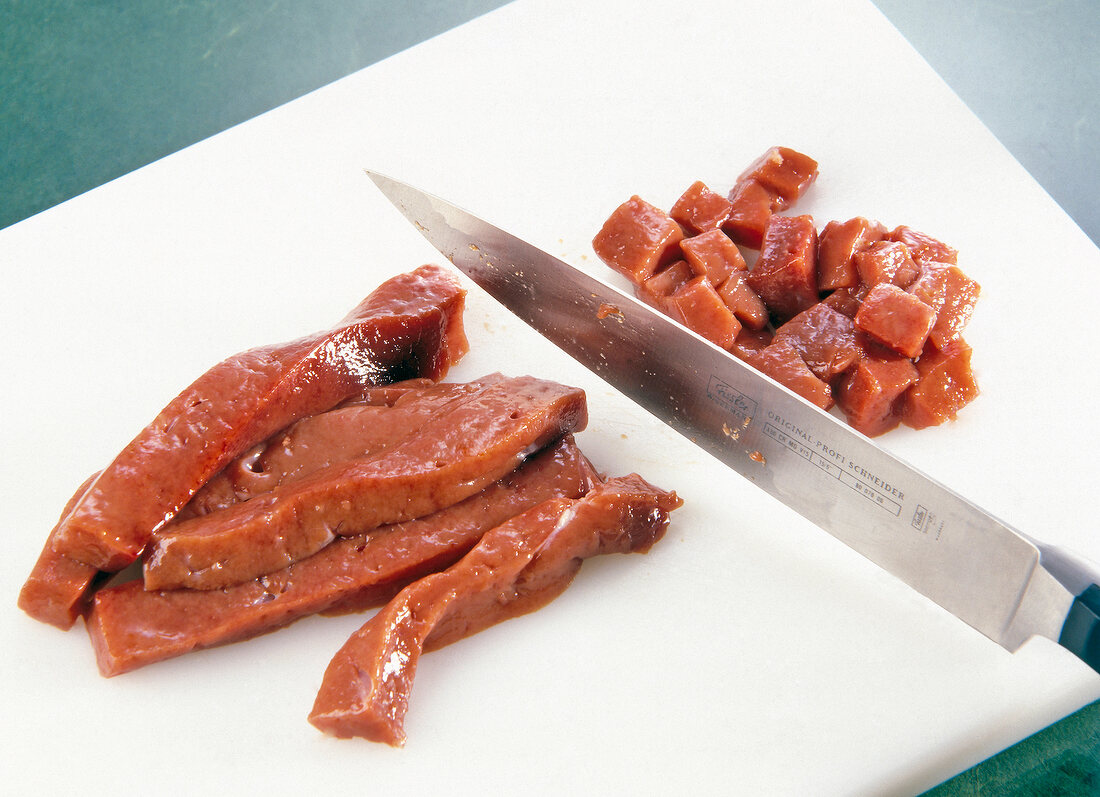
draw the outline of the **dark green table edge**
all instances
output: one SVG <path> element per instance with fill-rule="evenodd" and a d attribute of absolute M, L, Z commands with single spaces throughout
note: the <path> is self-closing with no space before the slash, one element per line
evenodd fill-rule
<path fill-rule="evenodd" d="M 68 0 L 0 0 L 0 96 L 7 100 L 0 104 L 0 229 L 10 225 L 505 4 L 502 0 L 421 0 L 400 4 L 379 0 L 307 0 L 259 5 L 244 0 L 160 2 L 137 0 L 122 7 Z M 1100 795 L 1100 700 L 925 793 L 937 797 L 956 795 Z"/>
<path fill-rule="evenodd" d="M 925 793 L 925 797 L 956 797 L 960 795 L 979 795 L 983 797 L 1008 797 L 1037 795 L 1075 797 L 1100 794 L 1100 701 L 1096 701 Z"/>

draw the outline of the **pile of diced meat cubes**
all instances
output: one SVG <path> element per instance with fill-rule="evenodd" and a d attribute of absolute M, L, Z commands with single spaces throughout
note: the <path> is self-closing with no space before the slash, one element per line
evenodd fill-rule
<path fill-rule="evenodd" d="M 903 424 L 919 429 L 944 423 L 979 393 L 970 363 L 971 349 L 961 336 L 979 293 L 979 285 L 958 269 L 956 249 L 904 225 L 891 229 L 862 217 L 827 223 L 819 232 L 811 215 L 782 215 L 816 179 L 819 166 L 812 158 L 786 147 L 774 147 L 748 167 L 725 197 L 699 181 L 690 186 L 667 213 L 635 195 L 612 213 L 592 242 L 596 253 L 606 264 L 630 280 L 638 297 L 827 411 L 837 405 L 853 428 L 873 437 Z M 751 271 L 739 247 L 760 251 Z"/>

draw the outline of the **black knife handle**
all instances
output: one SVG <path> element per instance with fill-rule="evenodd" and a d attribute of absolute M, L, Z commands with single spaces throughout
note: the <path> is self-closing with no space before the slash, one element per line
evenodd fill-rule
<path fill-rule="evenodd" d="M 1059 644 L 1071 651 L 1096 671 L 1100 673 L 1100 586 L 1093 584 L 1076 597 L 1067 616 L 1059 638 Z"/>
<path fill-rule="evenodd" d="M 1058 640 L 1059 644 L 1075 654 L 1096 671 L 1100 673 L 1100 585 L 1100 567 L 1086 558 L 1069 549 L 1032 540 L 1040 550 L 1040 565 L 1052 575 L 1072 595 L 1076 596 L 1065 619 Z"/>

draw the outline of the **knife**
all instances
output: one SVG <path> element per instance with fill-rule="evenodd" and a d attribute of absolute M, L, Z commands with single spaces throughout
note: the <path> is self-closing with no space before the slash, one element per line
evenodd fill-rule
<path fill-rule="evenodd" d="M 1029 538 L 881 448 L 847 425 L 710 342 L 639 301 L 452 204 L 392 178 L 368 170 L 368 177 L 438 250 L 486 292 L 559 347 L 664 422 L 764 490 L 1011 652 L 1036 634 L 1053 639 L 1100 673 L 1100 567 L 1075 553 Z"/>

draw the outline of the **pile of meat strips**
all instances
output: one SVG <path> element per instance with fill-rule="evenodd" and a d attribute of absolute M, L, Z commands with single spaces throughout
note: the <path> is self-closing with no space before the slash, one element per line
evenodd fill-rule
<path fill-rule="evenodd" d="M 598 257 L 633 283 L 635 295 L 827 411 L 837 405 L 853 428 L 872 437 L 904 424 L 919 429 L 944 423 L 978 395 L 970 363 L 971 350 L 961 336 L 972 312 L 980 287 L 957 267 L 957 250 L 906 225 L 891 229 L 862 217 L 827 223 L 819 233 L 809 215 L 782 215 L 816 179 L 819 165 L 810 157 L 786 147 L 773 147 L 745 170 L 725 197 L 699 181 L 692 184 L 667 213 L 635 195 L 612 213 L 592 243 Z M 751 271 L 739 246 L 760 253 Z"/>
<path fill-rule="evenodd" d="M 634 475 L 604 480 L 579 450 L 573 436 L 588 422 L 584 391 L 531 377 L 510 378 L 495 374 L 464 384 L 439 381 L 468 350 L 462 319 L 465 293 L 451 271 L 425 266 L 385 282 L 335 327 L 289 343 L 253 349 L 220 362 L 181 393 L 104 469 L 81 486 L 65 508 L 19 597 L 20 607 L 39 620 L 67 629 L 83 614 L 102 674 L 111 676 L 194 650 L 251 638 L 315 613 L 347 613 L 382 607 L 335 655 L 325 674 L 309 721 L 326 732 L 401 745 L 409 695 L 419 655 L 546 604 L 567 587 L 585 558 L 604 553 L 646 551 L 663 535 L 679 499 Z"/>

